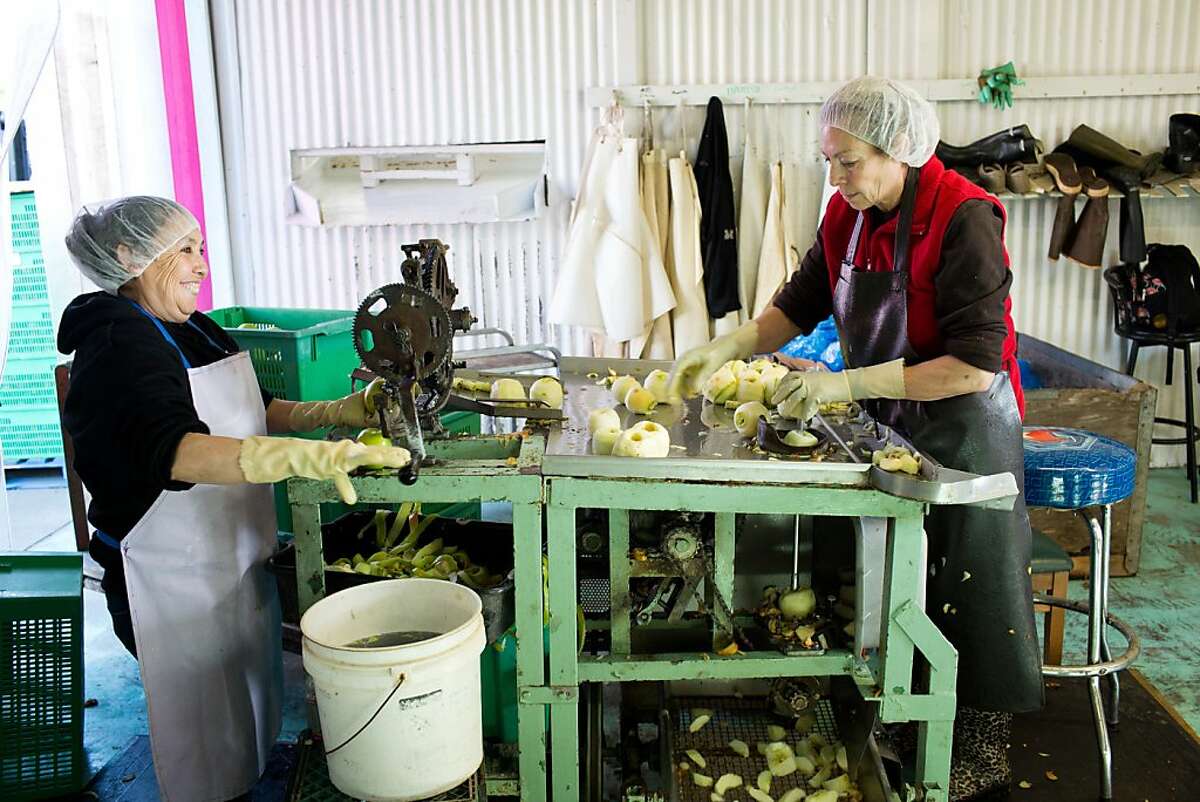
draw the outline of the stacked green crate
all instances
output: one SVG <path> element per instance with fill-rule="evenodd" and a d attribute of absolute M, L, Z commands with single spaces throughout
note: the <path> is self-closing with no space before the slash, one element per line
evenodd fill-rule
<path fill-rule="evenodd" d="M 83 697 L 84 693 L 82 559 L 80 554 L 29 553 L 0 555 L 0 798 L 16 802 L 77 793 L 86 781 L 86 764 L 83 746 Z"/>
<path fill-rule="evenodd" d="M 25 460 L 40 464 L 45 459 L 62 459 L 62 445 L 54 380 L 56 352 L 34 193 L 21 192 L 12 194 L 12 235 L 14 251 L 12 313 L 9 335 L 7 362 L 0 385 L 0 434 L 5 462 L 10 465 Z"/>

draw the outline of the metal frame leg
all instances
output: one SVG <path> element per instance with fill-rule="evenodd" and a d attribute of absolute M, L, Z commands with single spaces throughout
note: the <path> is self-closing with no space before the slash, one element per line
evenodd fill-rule
<path fill-rule="evenodd" d="M 1111 565 L 1112 512 L 1111 505 L 1105 505 L 1103 509 L 1102 535 L 1104 539 L 1103 558 L 1103 571 L 1101 625 L 1101 655 L 1105 661 L 1112 660 L 1112 655 L 1108 640 L 1108 602 Z M 1119 723 L 1119 711 L 1120 689 L 1118 672 L 1113 672 L 1108 675 L 1108 701 L 1107 720 L 1110 725 L 1115 726 Z"/>
<path fill-rule="evenodd" d="M 1184 414 L 1187 463 L 1190 488 L 1190 498 L 1192 503 L 1197 503 L 1198 497 L 1198 474 L 1200 470 L 1197 466 L 1194 417 L 1193 380 L 1192 362 L 1190 344 L 1186 343 L 1182 347 L 1184 354 L 1185 416 Z"/>
<path fill-rule="evenodd" d="M 1136 340 L 1130 340 L 1130 345 L 1126 365 L 1126 374 L 1132 376 L 1136 367 L 1139 349 L 1140 347 Z"/>
<path fill-rule="evenodd" d="M 1090 515 L 1086 519 L 1092 542 L 1090 561 L 1088 663 L 1101 663 L 1101 650 L 1104 639 L 1107 560 L 1106 540 L 1103 527 Z M 1112 754 L 1102 697 L 1100 675 L 1088 677 L 1089 690 L 1100 761 L 1101 800 L 1112 800 Z"/>

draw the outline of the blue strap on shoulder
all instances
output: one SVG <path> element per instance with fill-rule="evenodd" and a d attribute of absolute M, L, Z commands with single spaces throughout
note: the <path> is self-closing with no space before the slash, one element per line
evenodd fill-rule
<path fill-rule="evenodd" d="M 148 312 L 136 302 L 127 298 L 136 310 L 149 319 L 168 343 L 175 348 L 178 353 L 183 364 L 186 369 L 190 370 L 192 366 L 175 340 L 166 329 L 162 322 Z"/>

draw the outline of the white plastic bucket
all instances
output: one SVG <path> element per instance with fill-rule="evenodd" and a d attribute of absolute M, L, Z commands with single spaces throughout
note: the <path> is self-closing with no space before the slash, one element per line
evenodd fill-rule
<path fill-rule="evenodd" d="M 368 583 L 333 594 L 313 605 L 301 618 L 304 668 L 313 680 L 330 778 L 336 789 L 353 798 L 383 802 L 423 799 L 454 788 L 476 772 L 482 761 L 482 722 L 479 656 L 486 643 L 479 595 L 465 586 L 439 580 L 412 578 Z M 397 631 L 437 631 L 445 634 L 412 644 L 380 648 L 350 648 L 344 645 L 367 637 Z"/>

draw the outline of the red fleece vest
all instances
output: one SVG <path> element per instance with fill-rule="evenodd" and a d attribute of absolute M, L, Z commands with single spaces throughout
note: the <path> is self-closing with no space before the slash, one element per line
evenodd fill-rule
<path fill-rule="evenodd" d="M 941 262 L 942 244 L 949 222 L 961 203 L 970 199 L 986 199 L 1000 210 L 1002 231 L 1007 219 L 1004 208 L 997 199 L 952 170 L 947 170 L 935 156 L 922 167 L 919 178 L 910 239 L 910 264 L 907 294 L 908 339 L 922 361 L 946 354 L 936 317 L 934 278 Z M 836 287 L 841 265 L 858 213 L 838 193 L 829 201 L 820 232 L 831 285 Z M 865 218 L 855 262 L 857 268 L 878 271 L 893 271 L 894 239 L 898 215 L 894 216 L 873 230 L 870 217 Z M 1011 314 L 1011 298 L 1007 298 L 1004 305 L 1007 334 L 1003 344 L 1002 367 L 1008 371 L 1020 414 L 1024 417 L 1024 400 L 1017 361 L 1017 341 Z M 1011 267 L 1006 248 L 1003 260 Z"/>

